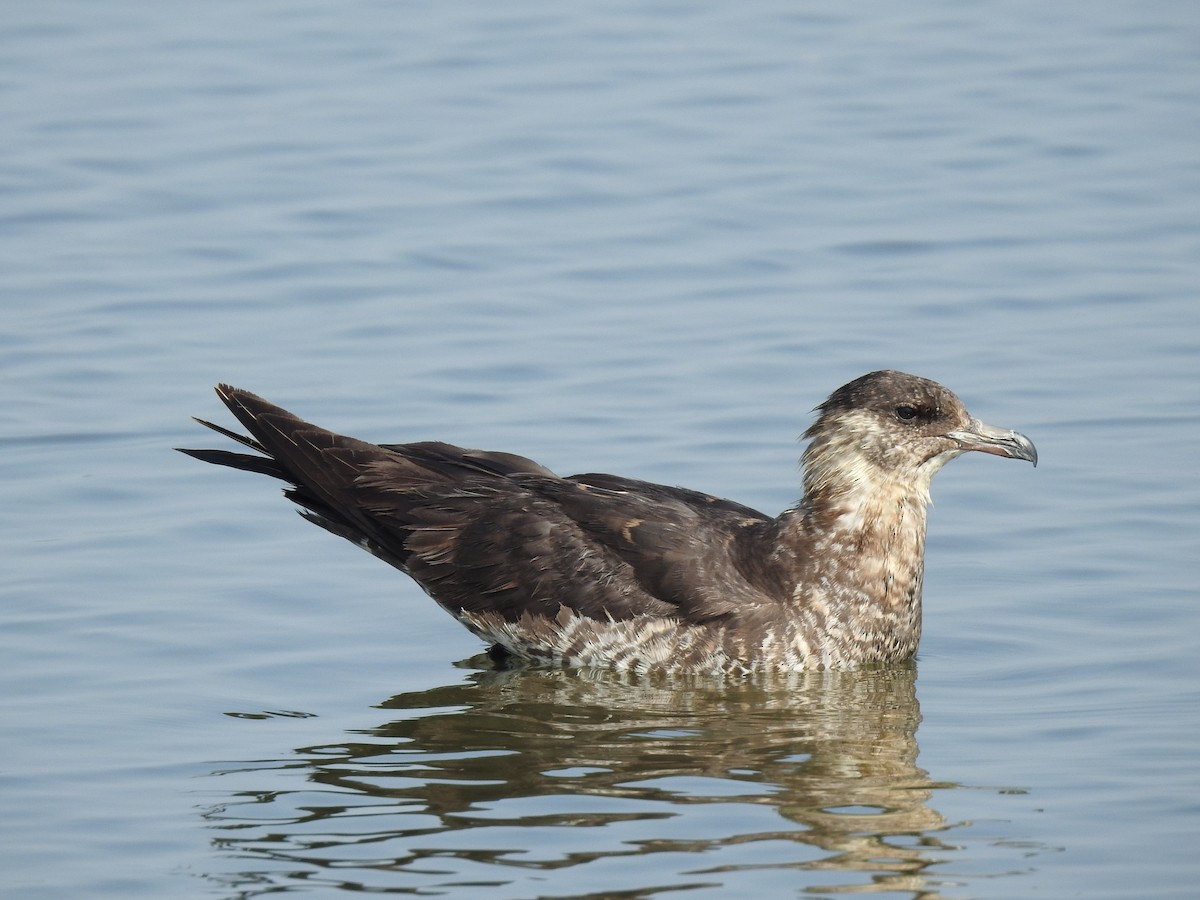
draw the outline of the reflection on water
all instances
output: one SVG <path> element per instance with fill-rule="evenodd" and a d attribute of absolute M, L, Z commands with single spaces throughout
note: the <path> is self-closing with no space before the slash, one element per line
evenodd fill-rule
<path fill-rule="evenodd" d="M 473 672 L 464 683 L 395 696 L 380 706 L 389 714 L 378 727 L 328 745 L 299 748 L 291 759 L 223 768 L 218 774 L 260 785 L 232 793 L 204 814 L 231 869 L 211 877 L 244 897 L 304 884 L 384 892 L 446 894 L 488 887 L 489 896 L 644 896 L 662 890 L 735 885 L 753 871 L 755 888 L 840 892 L 891 891 L 924 898 L 938 895 L 926 869 L 954 851 L 936 839 L 946 823 L 927 803 L 935 785 L 917 765 L 915 669 L 909 666 L 871 672 L 823 673 L 720 682 L 563 671 Z"/>

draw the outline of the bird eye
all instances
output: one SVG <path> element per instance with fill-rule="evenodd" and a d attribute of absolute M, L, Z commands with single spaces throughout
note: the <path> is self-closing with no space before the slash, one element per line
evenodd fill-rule
<path fill-rule="evenodd" d="M 906 405 L 902 405 L 895 408 L 895 413 L 898 418 L 903 421 L 911 421 L 917 417 L 917 412 L 914 407 Z"/>

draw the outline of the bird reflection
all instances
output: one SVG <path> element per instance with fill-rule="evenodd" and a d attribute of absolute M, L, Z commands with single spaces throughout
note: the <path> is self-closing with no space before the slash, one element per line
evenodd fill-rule
<path fill-rule="evenodd" d="M 239 769 L 272 787 L 236 793 L 206 812 L 207 823 L 221 833 L 216 842 L 238 871 L 211 877 L 247 896 L 316 883 L 354 889 L 438 894 L 467 884 L 514 887 L 539 872 L 535 895 L 644 897 L 659 890 L 738 885 L 739 873 L 769 869 L 787 890 L 839 892 L 890 891 L 923 898 L 939 896 L 926 870 L 953 852 L 935 837 L 947 825 L 928 804 L 934 784 L 917 765 L 915 667 L 908 665 L 871 671 L 806 673 L 720 681 L 667 676 L 646 677 L 583 670 L 473 671 L 461 683 L 394 696 L 381 705 L 389 720 L 331 744 L 301 748 L 289 759 Z M 620 860 L 620 883 L 598 893 L 547 890 L 546 873 L 572 871 L 594 887 L 598 876 L 587 871 Z M 292 791 L 271 768 L 305 777 Z"/>

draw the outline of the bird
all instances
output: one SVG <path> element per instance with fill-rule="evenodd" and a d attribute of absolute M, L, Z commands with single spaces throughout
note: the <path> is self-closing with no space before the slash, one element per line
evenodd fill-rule
<path fill-rule="evenodd" d="M 972 450 L 1038 464 L 1037 450 L 1028 436 L 980 422 L 951 390 L 929 379 L 882 369 L 849 381 L 817 406 L 801 457 L 802 497 L 777 516 L 694 490 L 595 472 L 562 477 L 530 459 L 511 453 L 469 449 L 438 441 L 376 445 L 316 426 L 246 390 L 220 383 L 215 391 L 249 436 L 199 418 L 194 420 L 254 452 L 176 448 L 201 461 L 278 478 L 303 517 L 408 574 L 436 603 L 487 644 L 497 667 L 542 666 L 713 675 L 858 668 L 902 662 L 916 655 L 921 635 L 924 549 L 931 480 L 945 463 Z"/>

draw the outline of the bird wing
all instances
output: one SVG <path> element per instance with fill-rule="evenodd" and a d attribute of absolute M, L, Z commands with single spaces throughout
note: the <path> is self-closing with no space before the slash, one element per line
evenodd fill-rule
<path fill-rule="evenodd" d="M 264 455 L 208 450 L 184 451 L 206 461 L 270 475 L 293 485 L 285 494 L 316 524 L 359 545 L 411 575 L 441 605 L 456 616 L 464 612 L 492 612 L 511 622 L 529 614 L 553 617 L 565 608 L 594 619 L 625 619 L 649 615 L 707 622 L 768 598 L 741 575 L 736 555 L 745 529 L 771 520 L 747 507 L 691 491 L 599 474 L 562 479 L 533 461 L 511 454 L 471 450 L 439 442 L 375 445 L 317 427 L 248 392 L 222 385 L 217 393 L 254 437 L 246 438 L 218 426 L 209 426 Z"/>
<path fill-rule="evenodd" d="M 743 561 L 745 549 L 774 520 L 749 507 L 696 491 L 604 474 L 591 473 L 548 482 L 536 478 L 538 493 L 551 497 L 586 534 L 628 564 L 639 583 L 651 594 L 673 605 L 680 617 L 690 622 L 708 622 L 771 600 L 758 585 L 749 580 Z"/>

